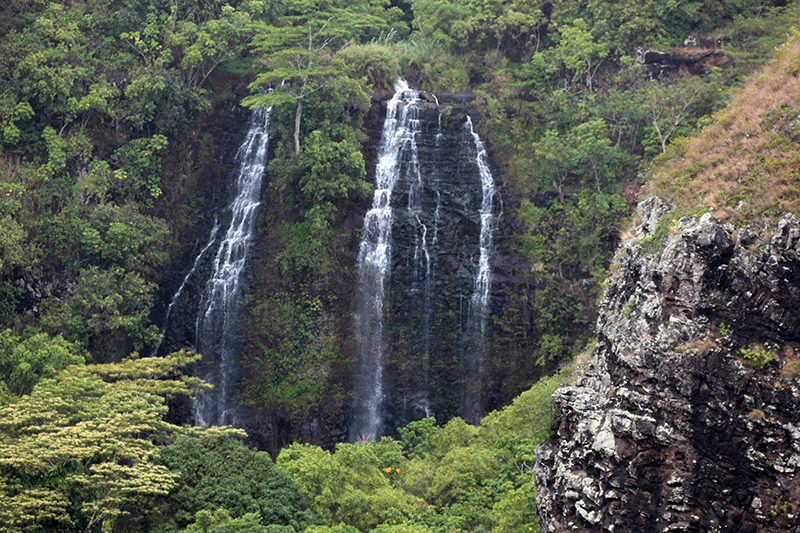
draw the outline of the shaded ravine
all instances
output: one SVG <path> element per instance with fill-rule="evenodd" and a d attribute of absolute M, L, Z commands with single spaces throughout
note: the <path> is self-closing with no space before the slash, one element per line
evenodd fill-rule
<path fill-rule="evenodd" d="M 196 375 L 214 385 L 214 389 L 200 396 L 195 403 L 195 422 L 200 425 L 207 424 L 237 424 L 234 407 L 232 403 L 233 387 L 238 380 L 240 371 L 236 356 L 241 350 L 243 339 L 239 321 L 242 278 L 250 250 L 256 215 L 260 202 L 261 185 L 267 162 L 267 152 L 271 107 L 253 111 L 248 132 L 237 153 L 238 168 L 236 182 L 236 195 L 230 206 L 231 222 L 214 258 L 211 275 L 205 285 L 196 321 L 196 348 L 204 357 L 197 366 Z"/>

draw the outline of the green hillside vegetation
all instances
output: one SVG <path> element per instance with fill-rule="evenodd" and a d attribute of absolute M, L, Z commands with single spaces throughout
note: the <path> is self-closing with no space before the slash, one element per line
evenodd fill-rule
<path fill-rule="evenodd" d="M 333 453 L 312 445 L 295 443 L 283 449 L 277 459 L 277 465 L 285 469 L 296 481 L 307 498 L 311 509 L 331 524 L 342 524 L 361 531 L 462 531 L 482 528 L 488 531 L 505 532 L 538 530 L 534 504 L 533 469 L 536 445 L 544 441 L 556 427 L 559 417 L 555 404 L 550 397 L 563 380 L 562 376 L 542 380 L 501 411 L 492 413 L 482 420 L 480 427 L 473 427 L 456 417 L 440 428 L 432 418 L 414 422 L 399 430 L 400 440 L 385 437 L 377 443 L 365 442 L 338 445 Z"/>
<path fill-rule="evenodd" d="M 340 444 L 333 453 L 308 444 L 294 444 L 281 451 L 275 467 L 267 453 L 251 451 L 239 440 L 244 432 L 227 428 L 187 428 L 165 423 L 165 399 L 200 392 L 208 386 L 180 370 L 201 356 L 181 351 L 164 358 L 130 358 L 120 363 L 85 365 L 75 359 L 64 370 L 46 375 L 26 394 L 15 398 L 0 410 L 0 531 L 137 531 L 267 531 L 298 532 L 328 524 L 354 531 L 378 529 L 461 530 L 482 526 L 500 532 L 536 527 L 532 474 L 535 446 L 549 435 L 559 419 L 551 394 L 562 381 L 563 376 L 542 380 L 503 410 L 488 415 L 477 429 L 456 418 L 440 428 L 431 417 L 400 429 L 401 440 L 386 438 L 377 443 Z"/>
<path fill-rule="evenodd" d="M 229 428 L 186 428 L 167 423 L 165 399 L 193 394 L 208 388 L 201 380 L 183 374 L 181 369 L 201 357 L 189 352 L 179 352 L 164 358 L 127 359 L 120 363 L 86 365 L 74 360 L 64 369 L 54 374 L 52 367 L 31 390 L 0 408 L 0 532 L 38 531 L 83 532 L 100 531 L 175 531 L 206 519 L 206 514 L 223 510 L 251 525 L 281 525 L 286 533 L 302 530 L 321 521 L 308 511 L 302 493 L 287 474 L 275 468 L 267 453 L 252 451 L 241 442 L 243 432 Z"/>
<path fill-rule="evenodd" d="M 591 341 L 597 299 L 619 234 L 641 190 L 670 197 L 683 212 L 714 209 L 715 216 L 742 222 L 798 210 L 798 71 L 797 2 L 744 0 L 663 2 L 380 0 L 8 0 L 0 3 L 0 328 L 0 531 L 114 532 L 407 533 L 463 531 L 536 532 L 533 473 L 536 445 L 552 435 L 559 418 L 550 395 L 569 375 L 568 362 Z M 170 409 L 208 386 L 184 371 L 200 356 L 183 351 L 164 357 L 139 357 L 160 343 L 158 305 L 175 288 L 168 272 L 192 260 L 211 223 L 207 214 L 225 197 L 224 136 L 216 133 L 232 107 L 273 105 L 271 159 L 252 290 L 244 301 L 246 379 L 237 400 L 278 410 L 289 423 L 310 418 L 336 421 L 351 394 L 352 340 L 348 336 L 358 231 L 344 222 L 370 195 L 364 133 L 374 91 L 390 89 L 398 74 L 416 79 L 429 91 L 476 90 L 483 118 L 477 126 L 503 173 L 504 214 L 513 232 L 506 240 L 529 267 L 494 323 L 487 364 L 495 409 L 475 428 L 458 419 L 416 421 L 379 442 L 340 443 L 330 450 L 300 441 L 269 454 L 248 448 L 239 429 L 180 427 Z M 681 70 L 652 77 L 635 59 L 637 48 L 677 52 L 688 34 L 726 37 L 715 64 L 693 74 Z"/>
<path fill-rule="evenodd" d="M 542 376 L 554 373 L 589 338 L 600 283 L 651 158 L 703 125 L 728 102 L 729 89 L 764 62 L 798 13 L 795 6 L 751 1 L 611 4 L 579 2 L 417 0 L 412 2 L 356 1 L 211 2 L 148 0 L 132 2 L 15 0 L 0 7 L 3 31 L 0 90 L 0 325 L 25 338 L 44 332 L 75 344 L 87 362 L 119 361 L 133 351 L 148 352 L 159 343 L 156 309 L 175 287 L 167 266 L 186 265 L 197 251 L 198 237 L 208 230 L 214 199 L 225 195 L 224 170 L 217 162 L 221 139 L 208 132 L 249 86 L 248 106 L 274 105 L 268 210 L 264 219 L 257 281 L 245 306 L 247 380 L 238 400 L 281 408 L 289 417 L 335 417 L 349 398 L 353 340 L 337 332 L 349 331 L 357 231 L 341 223 L 369 194 L 363 132 L 372 90 L 389 88 L 399 74 L 418 79 L 426 90 L 477 89 L 484 118 L 478 125 L 504 175 L 505 214 L 517 229 L 508 242 L 532 266 L 491 327 L 497 332 L 488 354 L 495 406 L 504 405 Z M 722 64 L 697 77 L 675 73 L 652 79 L 634 59 L 637 47 L 671 50 L 690 32 L 727 36 Z M 281 85 L 283 78 L 303 81 Z"/>

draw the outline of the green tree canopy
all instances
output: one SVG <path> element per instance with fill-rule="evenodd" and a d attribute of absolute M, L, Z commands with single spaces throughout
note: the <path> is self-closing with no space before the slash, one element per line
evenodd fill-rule
<path fill-rule="evenodd" d="M 364 39 L 390 28 L 389 24 L 400 14 L 396 8 L 384 10 L 387 0 L 362 0 L 358 2 L 330 2 L 326 0 L 304 0 L 291 3 L 277 24 L 261 26 L 253 41 L 253 49 L 262 54 L 265 71 L 260 73 L 250 87 L 256 93 L 244 100 L 244 104 L 252 107 L 264 107 L 286 103 L 294 103 L 296 107 L 295 117 L 294 140 L 295 153 L 300 154 L 300 124 L 303 111 L 303 102 L 308 96 L 327 86 L 343 73 L 344 64 L 333 55 L 334 50 L 350 38 Z M 271 92 L 263 92 L 268 88 L 273 88 Z"/>
<path fill-rule="evenodd" d="M 333 454 L 311 445 L 294 444 L 282 450 L 276 463 L 291 475 L 308 498 L 310 506 L 318 515 L 332 523 L 344 522 L 362 531 L 366 531 L 405 511 L 413 509 L 415 498 L 391 486 L 387 475 L 379 469 L 380 460 L 371 443 L 339 444 Z"/>
<path fill-rule="evenodd" d="M 146 282 L 137 272 L 128 272 L 118 267 L 105 270 L 92 266 L 82 271 L 72 294 L 60 301 L 53 298 L 47 302 L 41 320 L 44 327 L 55 335 L 62 332 L 70 341 L 80 342 L 99 360 L 118 358 L 134 350 L 139 350 L 147 346 L 154 346 L 160 338 L 157 328 L 150 323 L 149 316 L 156 284 Z"/>
<path fill-rule="evenodd" d="M 124 507 L 136 498 L 168 493 L 176 484 L 177 474 L 154 462 L 160 444 L 183 430 L 162 420 L 168 409 L 164 404 L 164 395 L 190 395 L 204 386 L 198 379 L 180 377 L 180 368 L 200 358 L 187 352 L 179 352 L 164 358 L 127 361 L 112 365 L 71 366 L 54 377 L 41 380 L 29 394 L 0 409 L 0 532 L 82 530 L 86 532 L 107 531 L 114 520 L 128 511 Z"/>
<path fill-rule="evenodd" d="M 50 379 L 70 365 L 79 365 L 84 363 L 84 358 L 74 344 L 67 342 L 60 335 L 52 338 L 45 333 L 40 333 L 24 340 L 13 334 L 9 328 L 0 332 L 0 404 L 12 400 L 5 397 L 7 393 L 18 396 L 30 393 L 35 385 L 42 379 Z"/>
<path fill-rule="evenodd" d="M 160 463 L 176 474 L 177 485 L 167 496 L 158 500 L 147 518 L 150 531 L 175 532 L 184 527 L 207 527 L 201 524 L 210 524 L 211 515 L 197 516 L 199 512 L 223 509 L 227 518 L 247 520 L 258 517 L 255 523 L 267 526 L 286 526 L 288 531 L 302 532 L 307 527 L 321 522 L 308 510 L 304 497 L 293 480 L 284 472 L 274 466 L 268 453 L 252 451 L 240 441 L 224 434 L 185 436 L 160 450 Z"/>

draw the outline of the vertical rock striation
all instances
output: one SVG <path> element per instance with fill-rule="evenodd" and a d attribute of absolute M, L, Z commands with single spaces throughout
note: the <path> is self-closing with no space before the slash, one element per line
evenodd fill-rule
<path fill-rule="evenodd" d="M 692 531 L 800 531 L 800 389 L 797 376 L 800 362 L 800 224 L 790 216 L 761 231 L 717 223 L 711 215 L 673 219 L 668 204 L 653 197 L 639 205 L 640 224 L 619 249 L 600 308 L 597 346 L 575 386 L 563 387 L 554 396 L 564 415 L 556 439 L 538 449 L 536 470 L 537 502 L 543 531 L 614 531 L 637 532 Z M 769 354 L 761 367 L 744 354 Z"/>

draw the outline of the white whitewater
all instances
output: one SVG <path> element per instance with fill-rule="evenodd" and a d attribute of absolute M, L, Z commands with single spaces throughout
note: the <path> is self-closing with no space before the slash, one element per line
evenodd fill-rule
<path fill-rule="evenodd" d="M 249 253 L 261 189 L 262 180 L 267 162 L 267 149 L 269 138 L 269 123 L 271 107 L 253 111 L 247 136 L 237 152 L 238 169 L 235 198 L 230 206 L 231 221 L 224 238 L 217 251 L 212 267 L 212 274 L 207 282 L 201 299 L 197 322 L 197 349 L 203 356 L 199 377 L 213 384 L 215 388 L 200 397 L 195 404 L 196 424 L 232 424 L 231 390 L 238 365 L 236 358 L 241 347 L 238 321 L 241 295 L 241 279 Z"/>
<path fill-rule="evenodd" d="M 462 377 L 464 384 L 461 409 L 462 416 L 468 423 L 477 424 L 482 416 L 483 379 L 486 353 L 486 334 L 489 311 L 489 303 L 491 284 L 491 257 L 494 251 L 493 244 L 493 236 L 495 228 L 495 218 L 493 214 L 493 203 L 496 190 L 493 177 L 489 168 L 486 148 L 483 142 L 475 131 L 469 115 L 465 126 L 475 145 L 476 153 L 474 161 L 478 169 L 481 181 L 482 195 L 480 214 L 481 221 L 479 243 L 480 254 L 477 274 L 470 303 L 466 334 L 467 342 L 462 364 L 463 373 Z"/>
<path fill-rule="evenodd" d="M 493 212 L 493 203 L 495 192 L 495 184 L 488 165 L 487 152 L 483 142 L 473 128 L 471 118 L 467 116 L 466 127 L 474 140 L 476 148 L 476 155 L 475 162 L 479 171 L 482 188 L 482 198 L 480 214 L 481 224 L 479 246 L 480 250 L 479 267 L 471 302 L 472 305 L 481 317 L 481 340 L 485 342 L 485 333 L 489 307 L 489 300 L 491 281 L 491 271 L 490 258 L 493 251 L 493 235 L 495 227 Z"/>
<path fill-rule="evenodd" d="M 395 86 L 395 94 L 388 103 L 376 168 L 376 186 L 371 209 L 366 213 L 358 260 L 358 288 L 356 310 L 357 369 L 354 381 L 356 400 L 350 433 L 350 440 L 364 439 L 375 440 L 381 435 L 381 411 L 384 398 L 383 369 L 384 342 L 383 331 L 385 289 L 391 262 L 391 237 L 393 218 L 391 199 L 395 186 L 402 177 L 407 177 L 411 185 L 408 208 L 415 216 L 422 187 L 415 136 L 421 131 L 416 107 L 421 101 L 418 93 L 410 89 L 406 82 L 400 78 Z M 418 252 L 428 253 L 423 231 L 423 242 L 418 244 Z M 407 154 L 405 161 L 400 154 Z"/>

